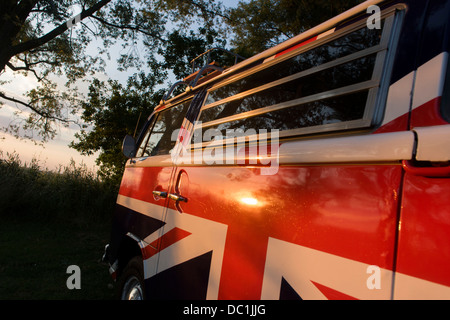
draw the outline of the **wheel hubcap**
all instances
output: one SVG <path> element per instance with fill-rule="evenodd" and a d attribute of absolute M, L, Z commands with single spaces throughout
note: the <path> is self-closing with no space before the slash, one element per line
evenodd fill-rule
<path fill-rule="evenodd" d="M 129 278 L 125 284 L 123 290 L 122 296 L 122 300 L 143 300 L 143 293 L 141 284 L 138 278 L 134 277 Z"/>

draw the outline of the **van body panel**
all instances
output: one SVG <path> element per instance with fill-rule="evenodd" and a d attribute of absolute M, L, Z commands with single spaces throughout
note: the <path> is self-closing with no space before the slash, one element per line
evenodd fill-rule
<path fill-rule="evenodd" d="M 450 241 L 450 210 L 448 203 L 450 192 L 450 177 L 438 178 L 432 178 L 406 173 L 402 198 L 401 218 L 399 228 L 399 239 L 396 270 L 400 276 L 396 277 L 394 299 L 448 299 L 450 295 L 450 278 L 448 272 L 450 268 L 450 252 L 448 248 Z"/>
<path fill-rule="evenodd" d="M 141 134 L 139 144 L 145 143 L 151 120 L 172 107 L 193 101 L 172 125 L 180 128 L 173 154 L 136 156 L 127 162 L 119 194 L 111 244 L 110 264 L 120 273 L 120 264 L 121 241 L 125 238 L 134 238 L 143 258 L 146 298 L 166 299 L 450 299 L 450 214 L 449 210 L 450 180 L 450 125 L 442 114 L 442 99 L 447 98 L 448 78 L 449 24 L 450 0 L 405 1 L 369 1 L 295 38 L 244 61 L 159 106 Z M 381 6 L 386 28 L 379 35 L 380 43 L 365 45 L 361 49 L 283 77 L 264 81 L 253 87 L 240 88 L 246 78 L 295 58 L 341 37 L 357 34 L 368 14 L 365 10 L 372 4 Z M 234 128 L 233 123 L 258 123 L 258 117 L 276 119 L 285 110 L 294 109 L 300 113 L 284 117 L 286 123 L 296 118 L 312 118 L 310 126 L 280 130 L 280 139 L 271 145 L 268 153 L 260 153 L 261 134 L 249 134 L 246 141 L 211 139 L 191 148 L 188 141 L 193 137 L 202 116 L 233 103 L 216 117 L 208 120 L 206 128 Z M 331 70 L 351 71 L 364 65 L 352 63 L 371 55 L 374 62 L 372 78 L 355 83 L 344 77 L 346 84 L 336 88 L 331 86 L 317 92 L 307 88 L 308 82 L 301 80 Z M 346 115 L 334 118 L 329 108 L 319 109 L 324 121 L 315 123 L 312 114 L 302 113 L 302 108 L 309 108 L 361 92 L 367 92 L 367 100 L 360 110 L 351 103 L 345 106 L 361 114 L 359 118 Z M 265 90 L 288 87 L 292 81 L 299 81 L 298 91 L 309 89 L 309 96 L 295 96 L 287 102 L 282 93 L 272 100 Z M 219 154 L 211 151 L 230 141 L 235 148 L 231 161 L 207 162 Z M 194 154 L 200 155 L 200 161 L 187 161 L 176 153 L 185 147 Z M 246 97 L 259 101 L 270 101 L 262 106 L 239 105 Z M 222 96 L 228 85 L 235 85 L 240 92 Z M 277 168 L 267 172 L 268 161 Z"/>
<path fill-rule="evenodd" d="M 277 174 L 272 176 L 261 176 L 259 167 L 249 168 L 216 167 L 206 171 L 204 167 L 179 167 L 177 172 L 185 172 L 190 181 L 182 186 L 189 202 L 180 204 L 183 213 L 177 212 L 177 208 L 170 204 L 172 214 L 193 215 L 229 226 L 223 250 L 223 260 L 218 299 L 261 299 L 263 279 L 268 276 L 264 268 L 275 263 L 276 257 L 267 253 L 269 239 L 274 239 L 342 257 L 365 266 L 376 265 L 388 270 L 393 269 L 398 203 L 402 168 L 397 165 L 329 165 L 325 166 L 281 166 Z M 316 278 L 312 275 L 304 275 L 304 280 L 314 281 L 325 286 L 334 287 L 322 278 Z M 301 269 L 303 263 L 313 263 L 292 258 L 287 267 Z M 307 299 L 308 295 L 299 288 L 293 288 L 302 298 Z M 360 292 L 347 292 L 341 292 L 358 298 L 358 294 L 368 295 Z M 333 273 L 336 266 L 328 265 L 324 270 Z M 386 279 L 385 288 L 389 288 L 391 279 Z M 372 186 L 380 184 L 384 187 L 375 190 Z M 347 273 L 345 282 L 351 281 L 351 275 Z M 183 249 L 188 252 L 193 249 L 186 245 Z M 283 282 L 280 276 L 278 287 L 279 291 Z M 363 282 L 360 291 L 368 290 Z M 367 270 L 359 269 L 365 276 Z"/>

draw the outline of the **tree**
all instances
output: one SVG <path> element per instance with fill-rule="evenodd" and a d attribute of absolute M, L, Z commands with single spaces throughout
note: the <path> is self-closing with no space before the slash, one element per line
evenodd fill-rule
<path fill-rule="evenodd" d="M 77 81 L 104 69 L 105 62 L 101 54 L 107 55 L 107 49 L 119 41 L 129 50 L 120 56 L 118 63 L 121 70 L 133 67 L 140 67 L 146 63 L 151 67 L 155 62 L 155 56 L 168 41 L 167 23 L 179 21 L 183 17 L 188 17 L 193 23 L 201 11 L 202 19 L 218 8 L 213 1 L 193 0 L 174 0 L 170 1 L 154 0 L 7 0 L 2 2 L 2 12 L 0 16 L 0 77 L 7 67 L 14 71 L 34 75 L 41 85 L 27 94 L 28 101 L 19 100 L 0 91 L 0 98 L 20 104 L 28 108 L 31 114 L 26 120 L 22 127 L 36 132 L 45 142 L 56 135 L 55 124 L 67 125 L 78 122 L 77 116 L 82 99 L 75 85 Z M 89 55 L 87 49 L 94 39 L 103 39 L 103 47 L 98 49 L 100 55 Z M 145 57 L 140 57 L 133 48 L 139 43 L 144 43 L 147 51 Z M 62 91 L 52 79 L 51 75 L 66 79 L 66 88 Z M 17 132 L 21 127 L 10 128 Z M 178 28 L 187 29 L 185 25 Z"/>
<path fill-rule="evenodd" d="M 105 83 L 95 79 L 91 84 L 89 88 L 88 100 L 82 103 L 83 112 L 81 116 L 84 122 L 89 123 L 92 128 L 84 128 L 74 136 L 80 141 L 72 142 L 70 146 L 86 156 L 98 151 L 99 155 L 96 161 L 99 166 L 99 173 L 102 177 L 111 179 L 117 183 L 121 181 L 120 180 L 126 158 L 122 155 L 121 148 L 123 138 L 126 134 L 135 135 L 139 133 L 137 129 L 142 125 L 161 99 L 164 92 L 163 90 L 155 90 L 156 85 L 161 83 L 164 74 L 156 72 L 151 75 L 140 73 L 129 78 L 126 87 L 116 81 L 110 80 Z"/>
<path fill-rule="evenodd" d="M 231 44 L 239 54 L 246 56 L 252 56 L 301 33 L 341 13 L 362 2 L 361 0 L 251 0 L 247 2 L 240 2 L 236 8 L 230 10 L 226 21 L 234 34 Z"/>
<path fill-rule="evenodd" d="M 50 73 L 59 75 L 66 74 L 69 82 L 73 82 L 91 69 L 90 65 L 95 65 L 95 58 L 89 57 L 84 54 L 88 39 L 83 35 L 79 38 L 72 37 L 68 30 L 73 24 L 69 7 L 75 4 L 75 1 L 43 1 L 33 0 L 15 1 L 9 0 L 2 4 L 4 10 L 0 18 L 0 33 L 2 37 L 0 48 L 0 73 L 7 67 L 12 70 L 32 73 L 42 84 L 40 88 L 28 92 L 29 102 L 23 102 L 0 91 L 0 97 L 24 105 L 32 111 L 31 116 L 26 120 L 25 128 L 38 128 L 44 139 L 54 136 L 55 132 L 51 125 L 56 121 L 67 123 L 74 121 L 63 115 L 62 111 L 63 107 L 61 101 L 69 97 L 60 95 L 56 91 L 56 85 L 47 78 Z M 102 0 L 83 8 L 77 19 L 81 21 L 93 15 L 112 0 Z M 46 31 L 48 26 L 52 26 L 51 31 Z"/>
<path fill-rule="evenodd" d="M 147 65 L 150 72 L 140 72 L 130 76 L 126 86 L 122 86 L 116 81 L 112 80 L 105 82 L 94 79 L 90 86 L 87 101 L 80 102 L 81 120 L 90 126 L 86 126 L 75 136 L 79 141 L 73 141 L 70 146 L 85 155 L 90 155 L 96 152 L 100 152 L 96 162 L 100 167 L 99 173 L 104 177 L 119 183 L 123 170 L 123 165 L 126 160 L 121 151 L 122 140 L 126 134 L 137 135 L 148 116 L 159 103 L 165 92 L 171 85 L 167 78 L 170 71 L 177 79 L 181 79 L 192 72 L 188 63 L 193 59 L 211 47 L 219 45 L 225 45 L 226 41 L 218 36 L 219 32 L 208 19 L 214 18 L 213 10 L 220 10 L 220 6 L 215 6 L 213 1 L 164 1 L 160 9 L 167 13 L 166 19 L 173 21 L 183 20 L 180 25 L 161 34 L 159 46 L 144 40 L 145 47 L 152 51 L 147 58 Z M 186 28 L 186 24 L 197 22 L 200 26 L 197 30 Z M 199 10 L 203 17 L 196 16 Z M 155 58 L 156 53 L 160 59 Z M 131 61 L 136 60 L 125 57 Z M 222 60 L 227 62 L 226 58 Z"/>

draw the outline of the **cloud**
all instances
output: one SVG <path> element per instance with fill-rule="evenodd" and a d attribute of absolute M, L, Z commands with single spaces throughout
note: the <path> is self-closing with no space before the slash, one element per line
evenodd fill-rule
<path fill-rule="evenodd" d="M 98 155 L 86 156 L 82 156 L 75 150 L 68 147 L 68 144 L 75 139 L 74 134 L 79 131 L 79 127 L 71 124 L 68 128 L 62 125 L 57 125 L 57 136 L 52 140 L 43 144 L 37 144 L 33 141 L 25 139 L 19 139 L 4 130 L 12 124 L 18 124 L 27 118 L 32 113 L 25 106 L 4 99 L 0 99 L 3 104 L 0 107 L 0 145 L 0 149 L 5 157 L 7 153 L 17 153 L 22 161 L 28 163 L 33 159 L 37 159 L 45 167 L 51 170 L 55 170 L 61 165 L 68 165 L 72 158 L 77 164 L 85 163 L 89 169 L 96 170 L 95 160 Z M 10 97 L 26 102 L 26 92 L 38 86 L 38 83 L 35 78 L 31 76 L 27 77 L 20 74 L 15 74 L 8 70 L 1 74 L 1 81 L 8 81 L 8 83 L 1 85 L 0 90 Z M 59 79 L 61 87 L 63 84 L 63 79 Z"/>

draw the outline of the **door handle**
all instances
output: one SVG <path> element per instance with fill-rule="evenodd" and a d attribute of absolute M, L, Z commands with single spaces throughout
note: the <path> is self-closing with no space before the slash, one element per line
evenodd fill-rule
<path fill-rule="evenodd" d="M 168 195 L 168 196 L 170 199 L 178 202 L 179 201 L 186 202 L 188 201 L 187 198 L 184 197 L 180 195 L 171 193 L 169 194 Z"/>
<path fill-rule="evenodd" d="M 161 198 L 167 198 L 167 194 L 168 196 L 167 192 L 161 191 L 155 191 L 157 190 L 153 191 L 153 195 Z"/>
<path fill-rule="evenodd" d="M 431 177 L 441 177 L 443 178 L 450 177 L 450 166 L 437 166 L 427 165 L 419 166 L 412 161 L 409 161 L 405 160 L 403 161 L 402 162 L 402 166 L 406 172 L 416 176 Z"/>

